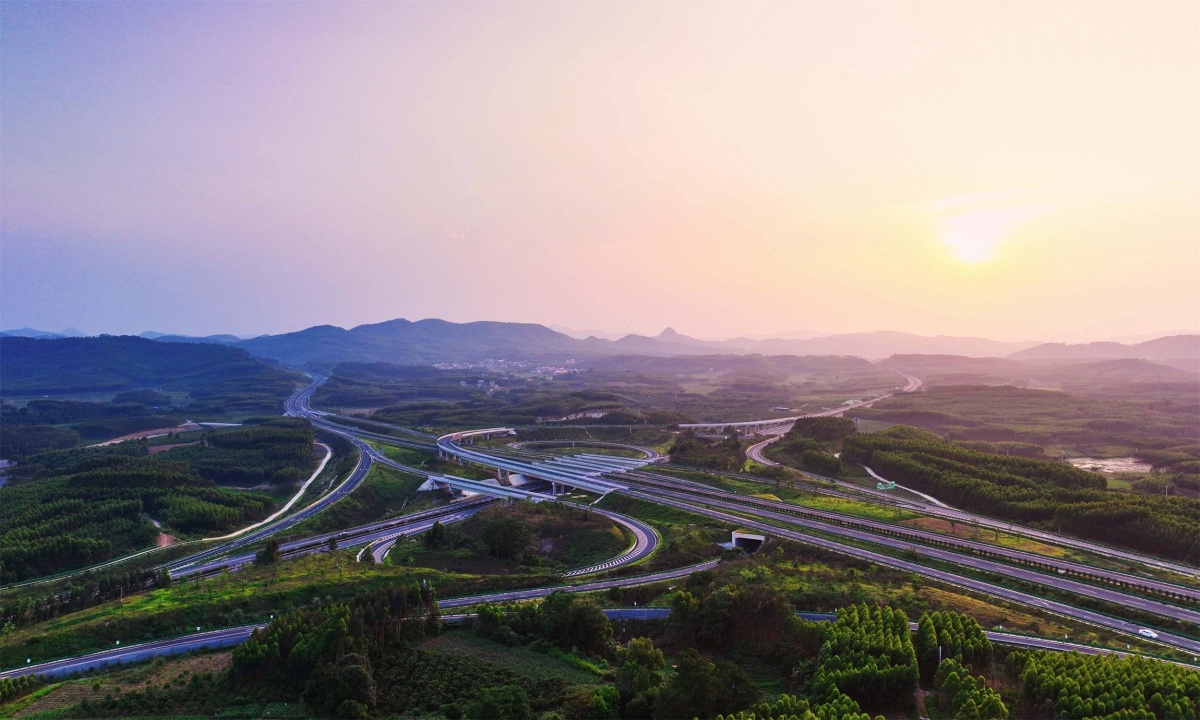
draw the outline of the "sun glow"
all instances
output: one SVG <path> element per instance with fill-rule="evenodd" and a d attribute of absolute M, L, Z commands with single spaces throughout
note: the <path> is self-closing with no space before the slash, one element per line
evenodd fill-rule
<path fill-rule="evenodd" d="M 943 243 L 949 247 L 955 257 L 963 263 L 977 264 L 992 260 L 1001 242 L 1014 230 L 1036 214 L 1035 209 L 1022 207 L 979 210 L 943 216 L 937 219 L 938 233 Z"/>

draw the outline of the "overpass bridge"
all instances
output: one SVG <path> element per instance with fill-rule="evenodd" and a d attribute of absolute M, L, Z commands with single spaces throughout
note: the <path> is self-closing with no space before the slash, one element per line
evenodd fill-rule
<path fill-rule="evenodd" d="M 768 434 L 780 435 L 788 431 L 799 419 L 838 416 L 847 411 L 867 406 L 892 396 L 893 392 L 860 401 L 850 402 L 818 412 L 794 416 L 738 422 L 719 422 L 682 424 L 678 426 L 681 430 L 688 429 L 699 432 L 714 431 L 719 432 L 731 427 L 745 435 Z"/>
<path fill-rule="evenodd" d="M 730 426 L 745 435 L 765 434 L 782 435 L 794 425 L 797 420 L 804 418 L 839 416 L 846 411 L 869 406 L 874 403 L 891 397 L 897 393 L 910 393 L 919 390 L 923 384 L 920 379 L 903 372 L 892 370 L 906 379 L 906 384 L 902 387 L 897 387 L 895 391 L 858 401 L 849 401 L 839 406 L 812 413 L 787 417 L 739 422 L 720 422 L 680 424 L 678 428 L 694 430 L 701 433 L 714 431 L 719 432 Z"/>
<path fill-rule="evenodd" d="M 490 428 L 452 433 L 437 438 L 439 457 L 453 458 L 496 470 L 501 479 L 509 478 L 521 483 L 531 480 L 539 480 L 551 483 L 552 494 L 558 494 L 560 485 L 603 495 L 628 486 L 602 477 L 606 473 L 626 471 L 646 465 L 649 460 L 603 455 L 584 454 L 539 460 L 525 460 L 483 452 L 467 447 L 477 439 L 515 434 L 511 428 Z"/>

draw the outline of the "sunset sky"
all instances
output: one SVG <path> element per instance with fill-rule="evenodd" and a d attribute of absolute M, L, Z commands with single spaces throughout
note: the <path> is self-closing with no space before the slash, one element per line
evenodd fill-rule
<path fill-rule="evenodd" d="M 347 327 L 396 317 L 528 321 L 571 327 L 656 333 L 665 326 L 710 338 L 799 330 L 842 332 L 875 330 L 1075 341 L 1200 328 L 1200 5 L 1195 2 L 993 2 L 589 3 L 262 3 L 0 3 L 0 326 L 94 331 L 263 334 L 328 323 Z"/>

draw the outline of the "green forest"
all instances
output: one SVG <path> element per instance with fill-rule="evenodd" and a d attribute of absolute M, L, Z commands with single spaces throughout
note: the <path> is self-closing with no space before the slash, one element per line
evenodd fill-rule
<path fill-rule="evenodd" d="M 850 436 L 845 440 L 841 459 L 866 465 L 890 480 L 934 496 L 953 506 L 1159 556 L 1195 563 L 1200 561 L 1200 500 L 1144 495 L 1105 490 L 1105 478 L 1060 462 L 986 453 L 967 448 L 916 428 L 898 426 L 879 432 Z"/>
<path fill-rule="evenodd" d="M 737 471 L 741 470 L 746 458 L 739 436 L 732 429 L 728 429 L 724 440 L 712 440 L 698 437 L 692 430 L 684 430 L 676 436 L 669 450 L 672 462 L 704 469 L 724 471 Z"/>
<path fill-rule="evenodd" d="M 0 557 L 4 582 L 17 581 L 92 564 L 153 545 L 160 531 L 152 522 L 157 520 L 166 531 L 189 535 L 225 531 L 267 515 L 275 504 L 268 496 L 223 490 L 185 465 L 158 459 L 111 455 L 81 462 L 55 474 L 33 481 L 0 487 Z"/>
<path fill-rule="evenodd" d="M 312 433 L 308 420 L 289 418 L 265 418 L 244 426 L 207 431 L 191 443 L 153 455 L 146 441 L 131 441 L 107 446 L 61 450 L 33 455 L 14 469 L 13 482 L 0 487 L 0 560 L 4 582 L 21 580 L 93 564 L 153 545 L 161 532 L 185 536 L 211 534 L 233 529 L 268 515 L 275 505 L 270 496 L 222 488 L 218 484 L 291 486 L 309 475 L 313 466 Z"/>
<path fill-rule="evenodd" d="M 200 476 L 219 484 L 249 487 L 260 485 L 287 486 L 297 483 L 308 476 L 312 467 L 313 433 L 309 422 L 301 418 L 251 418 L 241 427 L 206 431 L 196 443 L 173 448 L 161 454 L 162 458 L 191 466 Z"/>
<path fill-rule="evenodd" d="M 1022 717 L 1028 716 L 1080 720 L 1093 717 L 1129 719 L 1190 720 L 1200 715 L 1200 674 L 1192 669 L 1144 658 L 1070 653 L 1013 652 L 1006 661 L 1020 679 Z"/>

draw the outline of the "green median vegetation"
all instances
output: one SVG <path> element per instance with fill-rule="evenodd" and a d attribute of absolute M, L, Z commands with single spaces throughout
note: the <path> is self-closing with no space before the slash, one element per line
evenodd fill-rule
<path fill-rule="evenodd" d="M 459 572 L 502 573 L 517 571 L 550 574 L 603 561 L 621 554 L 631 542 L 624 530 L 606 517 L 583 508 L 551 503 L 520 502 L 509 504 L 494 504 L 460 523 L 444 526 L 439 523 L 415 542 L 395 548 L 391 556 L 405 563 Z"/>
<path fill-rule="evenodd" d="M 736 432 L 728 428 L 725 440 L 708 440 L 698 437 L 692 430 L 686 430 L 677 435 L 669 450 L 672 462 L 706 469 L 731 472 L 740 471 L 746 460 L 744 450 Z"/>

